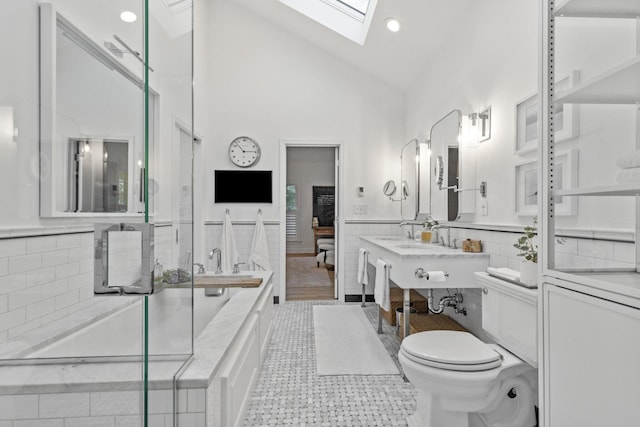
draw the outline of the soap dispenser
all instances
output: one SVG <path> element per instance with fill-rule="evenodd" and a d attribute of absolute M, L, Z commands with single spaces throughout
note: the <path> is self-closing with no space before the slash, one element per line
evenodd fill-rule
<path fill-rule="evenodd" d="M 154 281 L 161 281 L 163 277 L 163 267 L 161 263 L 161 259 L 160 258 L 156 258 L 154 268 Z"/>

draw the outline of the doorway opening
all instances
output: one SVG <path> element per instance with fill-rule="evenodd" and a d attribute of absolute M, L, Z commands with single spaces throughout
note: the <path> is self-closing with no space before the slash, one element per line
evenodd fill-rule
<path fill-rule="evenodd" d="M 337 225 L 338 199 L 338 146 L 286 146 L 286 217 L 285 234 L 286 238 L 284 290 L 286 300 L 335 300 L 338 296 L 337 280 L 338 262 Z"/>

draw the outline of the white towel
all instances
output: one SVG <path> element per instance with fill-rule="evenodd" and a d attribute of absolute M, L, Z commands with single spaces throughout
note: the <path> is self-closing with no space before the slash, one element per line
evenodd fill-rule
<path fill-rule="evenodd" d="M 640 167 L 634 167 L 636 168 L 631 168 L 620 170 L 616 175 L 616 182 L 624 184 L 625 183 L 635 183 L 640 182 Z"/>
<path fill-rule="evenodd" d="M 634 150 L 627 153 L 617 158 L 616 163 L 620 168 L 625 169 L 640 167 L 640 150 Z"/>
<path fill-rule="evenodd" d="M 222 232 L 220 248 L 221 248 L 222 266 L 223 271 L 230 272 L 233 270 L 233 266 L 238 263 L 238 254 L 231 221 L 228 211 L 225 215 Z"/>
<path fill-rule="evenodd" d="M 368 270 L 367 266 L 368 262 L 368 250 L 364 248 L 359 248 L 358 268 L 357 279 L 360 284 L 368 285 Z"/>
<path fill-rule="evenodd" d="M 374 294 L 375 303 L 379 305 L 383 310 L 390 311 L 389 273 L 390 266 L 383 259 L 378 259 L 376 263 L 376 272 Z"/>
<path fill-rule="evenodd" d="M 251 249 L 249 257 L 249 270 L 273 270 L 269 261 L 268 243 L 263 221 L 262 214 L 259 212 L 257 217 Z"/>

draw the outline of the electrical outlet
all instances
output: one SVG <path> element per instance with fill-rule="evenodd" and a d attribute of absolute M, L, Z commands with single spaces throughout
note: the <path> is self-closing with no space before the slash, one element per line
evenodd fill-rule
<path fill-rule="evenodd" d="M 482 198 L 484 199 L 481 202 L 481 215 L 486 216 L 488 215 L 488 204 L 486 198 Z"/>
<path fill-rule="evenodd" d="M 357 214 L 366 214 L 367 212 L 367 205 L 354 205 L 354 213 Z"/>

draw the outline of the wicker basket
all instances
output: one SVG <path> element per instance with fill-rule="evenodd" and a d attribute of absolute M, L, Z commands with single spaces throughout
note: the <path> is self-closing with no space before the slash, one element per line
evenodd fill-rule
<path fill-rule="evenodd" d="M 391 326 L 396 326 L 396 309 L 403 306 L 403 290 L 399 288 L 390 288 L 390 311 L 382 310 L 383 316 Z M 427 309 L 427 299 L 416 291 L 411 289 L 410 296 L 410 300 L 413 304 L 412 307 L 419 313 L 426 313 Z"/>
<path fill-rule="evenodd" d="M 426 314 L 418 313 L 410 315 L 410 332 L 411 334 L 419 332 L 435 330 L 442 330 L 467 331 L 464 327 L 448 316 L 443 314 Z M 397 332 L 399 337 L 404 338 L 404 328 L 399 327 Z M 403 316 L 400 312 L 399 317 L 400 326 L 402 325 L 403 320 Z"/>

